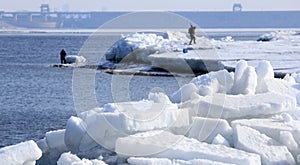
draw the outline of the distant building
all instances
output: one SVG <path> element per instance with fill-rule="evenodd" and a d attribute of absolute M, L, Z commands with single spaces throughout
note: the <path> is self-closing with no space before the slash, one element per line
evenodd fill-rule
<path fill-rule="evenodd" d="M 233 12 L 241 12 L 242 10 L 242 5 L 239 3 L 235 3 L 233 6 Z"/>
<path fill-rule="evenodd" d="M 50 12 L 50 8 L 48 4 L 41 4 L 40 9 L 41 13 L 44 14 L 48 14 Z"/>

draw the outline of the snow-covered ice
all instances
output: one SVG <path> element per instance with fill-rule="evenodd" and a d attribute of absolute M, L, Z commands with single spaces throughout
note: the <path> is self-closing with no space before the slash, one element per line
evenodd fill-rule
<path fill-rule="evenodd" d="M 33 140 L 28 141 L 24 142 L 14 145 L 5 147 L 0 149 L 0 164 L 3 165 L 34 165 L 36 161 L 37 160 L 42 156 L 42 152 L 37 145 Z"/>
<path fill-rule="evenodd" d="M 300 60 L 299 52 L 300 38 L 295 31 L 278 31 L 265 36 L 270 36 L 270 42 L 244 41 L 236 41 L 229 36 L 224 39 L 218 40 L 210 39 L 202 36 L 197 37 L 197 44 L 191 46 L 187 45 L 189 40 L 184 33 L 177 32 L 159 32 L 137 33 L 125 36 L 124 36 L 112 46 L 106 54 L 106 60 L 120 61 L 125 57 L 130 61 L 150 63 L 153 66 L 163 68 L 172 72 L 186 72 L 191 73 L 191 71 L 214 71 L 222 69 L 234 69 L 237 62 L 241 59 L 247 60 L 252 67 L 256 67 L 260 60 L 268 60 L 274 68 L 276 75 L 281 76 L 286 73 L 299 72 L 300 68 L 298 64 Z M 182 50 L 188 48 L 188 53 L 183 53 Z"/>
<path fill-rule="evenodd" d="M 135 33 L 130 35 L 122 36 L 120 40 L 115 43 L 106 53 L 105 56 L 107 60 L 115 61 L 119 61 L 126 57 L 128 59 L 138 62 L 150 62 L 148 58 L 150 54 L 166 52 L 172 52 L 178 50 L 182 50 L 184 44 L 188 39 L 185 34 L 177 32 L 141 32 Z"/>

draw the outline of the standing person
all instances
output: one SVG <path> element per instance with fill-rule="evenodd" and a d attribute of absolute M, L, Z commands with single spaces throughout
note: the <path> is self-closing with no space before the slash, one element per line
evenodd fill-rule
<path fill-rule="evenodd" d="M 61 64 L 66 64 L 67 63 L 65 58 L 66 56 L 67 55 L 65 50 L 63 48 L 60 53 L 60 56 Z"/>
<path fill-rule="evenodd" d="M 191 24 L 190 28 L 188 30 L 189 35 L 190 33 L 190 37 L 191 39 L 189 45 L 193 44 L 192 43 L 193 40 L 194 44 L 196 44 L 196 40 L 195 42 L 196 38 L 196 35 L 195 37 L 196 31 L 196 27 Z"/>

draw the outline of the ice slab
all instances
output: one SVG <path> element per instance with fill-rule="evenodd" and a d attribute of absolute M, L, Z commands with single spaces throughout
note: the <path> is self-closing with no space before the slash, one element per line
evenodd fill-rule
<path fill-rule="evenodd" d="M 64 139 L 65 139 L 65 129 L 61 129 L 61 130 L 50 131 L 45 134 L 46 141 L 48 145 L 48 146 L 50 149 L 65 150 L 68 148 L 66 147 Z"/>
<path fill-rule="evenodd" d="M 203 96 L 211 95 L 215 93 L 231 93 L 230 91 L 233 85 L 233 74 L 232 74 L 225 70 L 220 70 L 222 71 L 210 72 L 210 73 L 198 76 L 192 79 L 191 82 L 183 86 L 178 90 L 170 97 L 171 101 L 175 103 L 179 103 L 187 101 L 195 98 L 195 94 L 197 94 Z"/>
<path fill-rule="evenodd" d="M 253 129 L 249 127 L 237 125 L 234 128 L 234 134 L 235 148 L 239 149 L 253 153 L 259 154 L 261 157 L 262 164 L 268 165 L 283 164 L 287 164 L 291 165 L 296 164 L 294 159 L 292 155 L 288 150 L 287 147 L 272 139 L 264 134 L 262 134 L 256 130 Z"/>
<path fill-rule="evenodd" d="M 72 116 L 72 117 L 68 119 L 66 128 L 64 141 L 69 150 L 73 152 L 74 153 L 76 153 L 80 151 L 80 147 L 81 143 L 84 143 L 83 138 L 86 133 L 86 124 L 80 118 Z"/>
<path fill-rule="evenodd" d="M 299 150 L 293 148 L 295 147 L 292 147 L 297 145 L 292 141 L 295 141 L 299 147 L 300 141 L 300 121 L 294 120 L 287 114 L 282 114 L 282 115 L 275 117 L 277 118 L 263 119 L 245 119 L 232 121 L 231 124 L 234 128 L 237 125 L 246 126 L 255 129 L 273 139 L 287 146 L 293 154 L 295 157 L 298 153 L 299 155 Z M 282 140 L 283 137 L 287 137 L 288 136 L 291 138 Z M 287 144 L 287 140 L 291 140 L 290 143 Z"/>
<path fill-rule="evenodd" d="M 199 90 L 198 89 L 196 85 L 192 83 L 191 83 L 183 85 L 179 90 L 178 90 L 173 94 L 172 95 L 170 99 L 173 103 L 179 103 L 184 102 L 193 98 L 193 95 L 198 93 Z"/>
<path fill-rule="evenodd" d="M 81 159 L 77 156 L 68 152 L 69 153 L 64 153 L 62 154 L 57 162 L 57 165 L 107 165 L 106 163 L 101 160 L 96 159 L 92 160 L 85 159 Z"/>
<path fill-rule="evenodd" d="M 268 119 L 244 119 L 232 121 L 231 124 L 233 127 L 237 125 L 247 126 L 257 130 L 262 133 L 263 133 L 272 138 L 278 141 L 280 141 L 280 132 L 283 131 L 287 131 L 292 133 L 297 143 L 300 144 L 299 142 L 300 138 L 299 140 L 296 140 L 298 136 L 297 135 L 299 131 L 300 133 L 300 121 L 294 120 L 290 121 L 282 118 L 283 119 L 275 118 L 270 118 Z"/>
<path fill-rule="evenodd" d="M 220 134 L 230 141 L 232 141 L 232 129 L 226 120 L 220 119 L 216 119 L 199 117 L 195 117 L 193 120 L 193 121 L 188 137 L 197 139 L 197 140 L 209 143 L 212 143 L 215 137 L 219 134 Z"/>
<path fill-rule="evenodd" d="M 233 88 L 231 92 L 236 95 L 237 94 L 254 94 L 256 93 L 257 81 L 257 75 L 255 71 L 255 68 L 250 66 L 246 66 L 245 68 L 242 68 L 242 71 L 239 71 L 240 68 L 238 67 L 236 68 L 237 72 L 235 74 Z M 239 66 L 239 63 L 236 65 Z M 240 74 L 242 75 L 237 75 Z"/>
<path fill-rule="evenodd" d="M 266 116 L 278 113 L 287 111 L 292 110 L 296 107 L 296 99 L 288 96 L 277 93 L 272 92 L 262 93 L 254 95 L 229 95 L 220 93 L 216 93 L 210 96 L 206 96 L 204 97 L 200 96 L 196 99 L 186 102 L 181 107 L 189 110 L 191 114 L 196 114 L 202 117 L 218 118 L 227 119 L 236 119 L 253 117 L 262 116 Z"/>
<path fill-rule="evenodd" d="M 210 73 L 203 75 L 201 75 L 192 79 L 191 83 L 195 84 L 199 90 L 200 91 L 197 91 L 199 95 L 204 96 L 208 95 L 212 95 L 214 93 L 232 93 L 230 92 L 234 82 L 233 76 L 234 75 L 225 70 L 219 70 L 221 71 L 211 72 Z"/>
<path fill-rule="evenodd" d="M 133 135 L 126 137 L 119 138 L 116 143 L 116 151 L 119 155 L 132 157 L 139 156 L 144 156 L 158 158 L 178 159 L 185 160 L 200 159 L 204 159 L 226 163 L 239 164 L 260 164 L 260 158 L 258 155 L 231 148 L 221 145 L 216 145 L 204 143 L 194 139 L 185 137 L 181 135 L 175 135 L 171 133 L 164 131 L 152 131 Z"/>
<path fill-rule="evenodd" d="M 1 148 L 0 151 L 0 164 L 3 165 L 31 165 L 35 164 L 35 161 L 39 159 L 42 155 L 42 152 L 37 145 L 33 140 L 28 141 L 24 142 L 18 144 L 5 147 Z"/>
<path fill-rule="evenodd" d="M 61 129 L 61 130 L 50 131 L 45 134 L 45 137 L 37 142 L 38 145 L 44 153 L 42 159 L 43 159 L 42 162 L 47 162 L 50 164 L 54 164 L 62 153 L 68 151 L 68 149 L 65 143 L 65 129 Z"/>
<path fill-rule="evenodd" d="M 90 111 L 80 114 L 80 118 L 86 123 L 86 127 L 87 133 L 90 137 L 98 143 L 107 148 L 112 149 L 115 147 L 115 142 L 118 137 L 122 137 L 130 135 L 139 132 L 153 130 L 159 130 L 168 129 L 173 130 L 176 132 L 181 130 L 186 131 L 185 130 L 189 125 L 189 116 L 188 111 L 178 109 L 177 105 L 170 102 L 167 96 L 157 95 L 149 95 L 149 100 L 144 100 L 137 102 L 129 102 L 113 103 L 107 104 L 102 108 L 95 110 Z"/>
<path fill-rule="evenodd" d="M 128 163 L 134 165 L 201 165 L 234 165 L 232 164 L 231 164 L 220 162 L 203 159 L 195 159 L 186 161 L 184 160 L 180 160 L 174 159 L 176 160 L 172 160 L 165 158 L 156 158 L 138 157 L 129 157 L 131 158 L 127 159 Z"/>

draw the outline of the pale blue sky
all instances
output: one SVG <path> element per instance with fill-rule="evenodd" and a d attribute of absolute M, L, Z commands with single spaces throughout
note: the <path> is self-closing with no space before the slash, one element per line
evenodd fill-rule
<path fill-rule="evenodd" d="M 0 10 L 9 11 L 22 11 L 20 10 L 38 11 L 40 4 L 45 3 L 50 4 L 51 11 L 60 11 L 64 10 L 73 11 L 146 11 L 203 11 L 231 11 L 233 3 L 241 3 L 244 11 L 257 11 L 292 10 L 300 10 L 300 0 L 0 0 Z"/>

